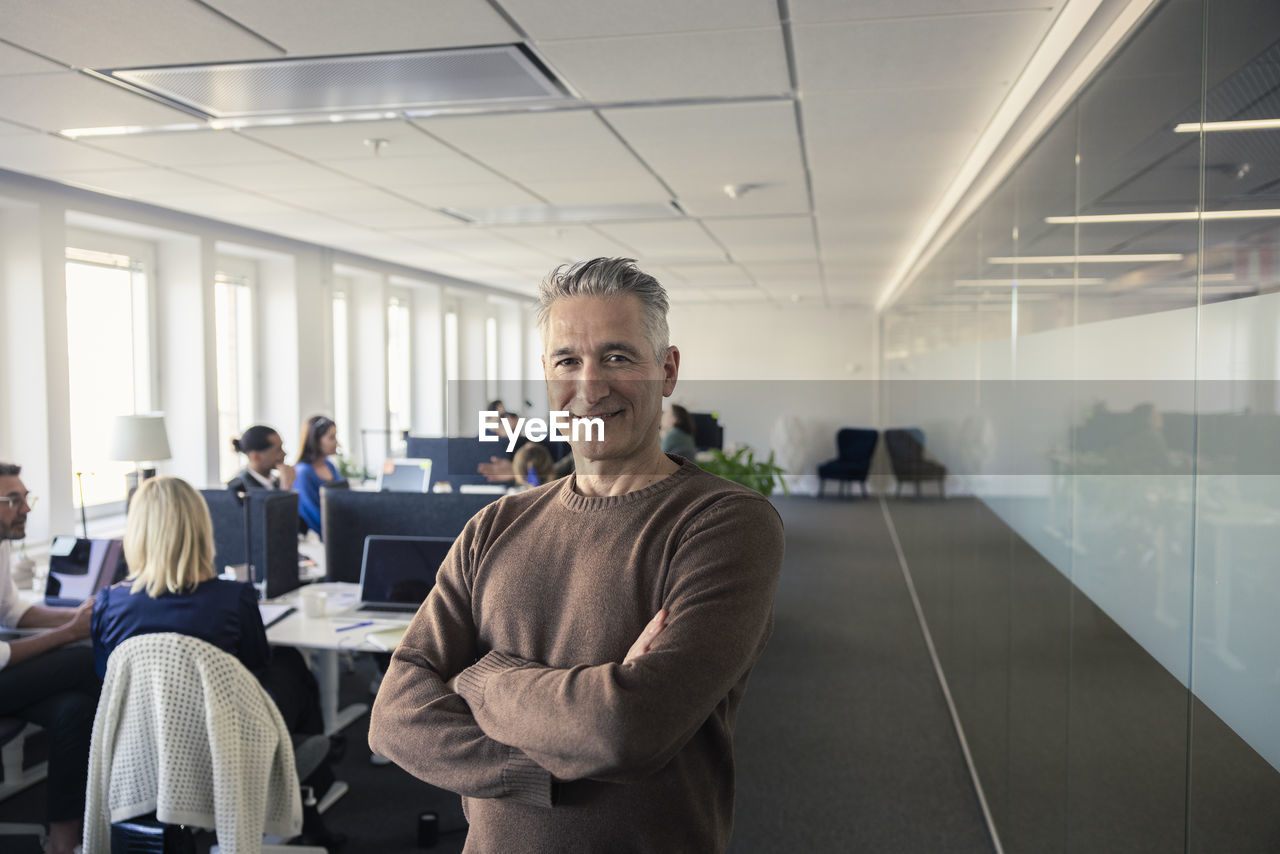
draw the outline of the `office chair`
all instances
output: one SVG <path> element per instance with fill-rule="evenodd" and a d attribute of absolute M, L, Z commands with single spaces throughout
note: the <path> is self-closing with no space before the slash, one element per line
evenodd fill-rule
<path fill-rule="evenodd" d="M 139 852 L 184 854 L 194 848 L 194 828 L 216 828 L 222 854 L 244 854 L 270 850 L 300 854 L 327 854 L 322 847 L 263 847 L 264 832 L 286 839 L 299 835 L 303 825 L 303 808 L 298 770 L 291 738 L 272 699 L 238 659 L 200 639 L 172 632 L 134 636 L 117 647 L 110 657 L 93 729 L 84 830 L 84 854 L 133 854 Z M 298 750 L 319 764 L 327 751 L 327 739 L 316 735 Z M 131 820 L 154 813 L 155 822 Z M 186 825 L 177 831 L 159 825 Z"/>
<path fill-rule="evenodd" d="M 3 779 L 0 783 L 0 802 L 45 779 L 47 775 L 47 761 L 28 768 L 24 768 L 24 746 L 27 738 L 40 731 L 39 727 L 16 718 L 0 718 L 0 760 L 3 770 Z M 46 833 L 44 825 L 39 823 L 0 822 L 0 836 L 36 836 L 44 844 Z"/>

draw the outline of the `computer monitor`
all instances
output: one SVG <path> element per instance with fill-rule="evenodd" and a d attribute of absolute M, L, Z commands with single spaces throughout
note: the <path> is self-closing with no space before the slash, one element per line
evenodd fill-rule
<path fill-rule="evenodd" d="M 429 491 L 433 464 L 431 459 L 416 459 L 402 458 L 387 460 L 378 475 L 377 489 L 381 491 L 425 492 Z"/>
<path fill-rule="evenodd" d="M 124 574 L 123 546 L 121 540 L 86 539 L 69 536 L 57 536 L 50 545 L 50 562 L 45 591 L 45 601 L 47 605 L 73 607 L 81 604 Z"/>

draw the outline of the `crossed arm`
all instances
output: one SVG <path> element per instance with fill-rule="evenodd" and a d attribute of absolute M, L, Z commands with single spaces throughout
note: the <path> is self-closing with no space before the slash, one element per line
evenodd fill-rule
<path fill-rule="evenodd" d="M 531 804 L 550 805 L 553 780 L 597 779 L 624 782 L 646 776 L 665 766 L 742 680 L 762 648 L 771 624 L 773 592 L 781 557 L 781 530 L 775 519 L 755 517 L 740 505 L 712 518 L 686 538 L 687 555 L 672 571 L 663 610 L 656 614 L 621 661 L 556 668 L 500 650 L 478 650 L 469 591 L 461 569 L 461 558 L 445 562 L 435 588 L 394 656 L 374 706 L 370 735 L 371 746 L 421 778 L 471 797 L 511 797 Z"/>

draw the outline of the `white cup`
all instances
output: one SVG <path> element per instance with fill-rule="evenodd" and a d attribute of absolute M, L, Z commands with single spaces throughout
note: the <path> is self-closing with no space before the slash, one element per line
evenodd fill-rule
<path fill-rule="evenodd" d="M 316 618 L 325 616 L 327 601 L 327 595 L 325 591 L 312 589 L 304 589 L 300 595 L 301 610 L 304 616 L 310 618 Z"/>

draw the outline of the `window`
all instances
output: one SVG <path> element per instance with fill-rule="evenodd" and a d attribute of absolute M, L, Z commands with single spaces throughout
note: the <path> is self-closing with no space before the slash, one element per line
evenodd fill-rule
<path fill-rule="evenodd" d="M 217 384 L 219 470 L 223 481 L 231 479 L 242 466 L 240 455 L 234 451 L 231 441 L 256 419 L 256 394 L 254 370 L 253 293 L 252 287 L 253 263 L 235 258 L 218 259 L 220 269 L 215 276 L 215 327 Z"/>
<path fill-rule="evenodd" d="M 351 420 L 350 409 L 349 307 L 346 292 L 338 291 L 333 294 L 332 306 L 333 324 L 332 341 L 333 345 L 334 393 L 334 416 L 340 431 L 347 431 L 347 435 L 356 435 L 355 427 Z"/>
<path fill-rule="evenodd" d="M 411 407 L 411 314 L 408 296 L 394 296 L 389 300 L 387 312 L 387 360 L 389 449 L 401 445 L 403 432 L 411 429 L 412 412 Z"/>
<path fill-rule="evenodd" d="M 146 412 L 153 408 L 150 315 L 147 270 L 151 256 L 150 248 L 139 245 L 135 251 L 126 240 L 117 245 L 113 237 L 72 235 L 77 245 L 66 249 L 67 328 L 72 471 L 82 476 L 72 483 L 76 506 L 100 506 L 123 501 L 126 493 L 125 475 L 134 470 L 134 463 L 108 460 L 109 426 L 113 415 Z"/>
<path fill-rule="evenodd" d="M 491 316 L 485 319 L 485 399 L 490 400 L 498 399 L 498 327 L 496 318 Z"/>
<path fill-rule="evenodd" d="M 461 427 L 458 422 L 459 368 L 459 318 L 456 310 L 451 309 L 446 311 L 444 318 L 444 358 L 446 389 L 446 431 L 451 435 L 458 435 L 457 430 Z"/>

